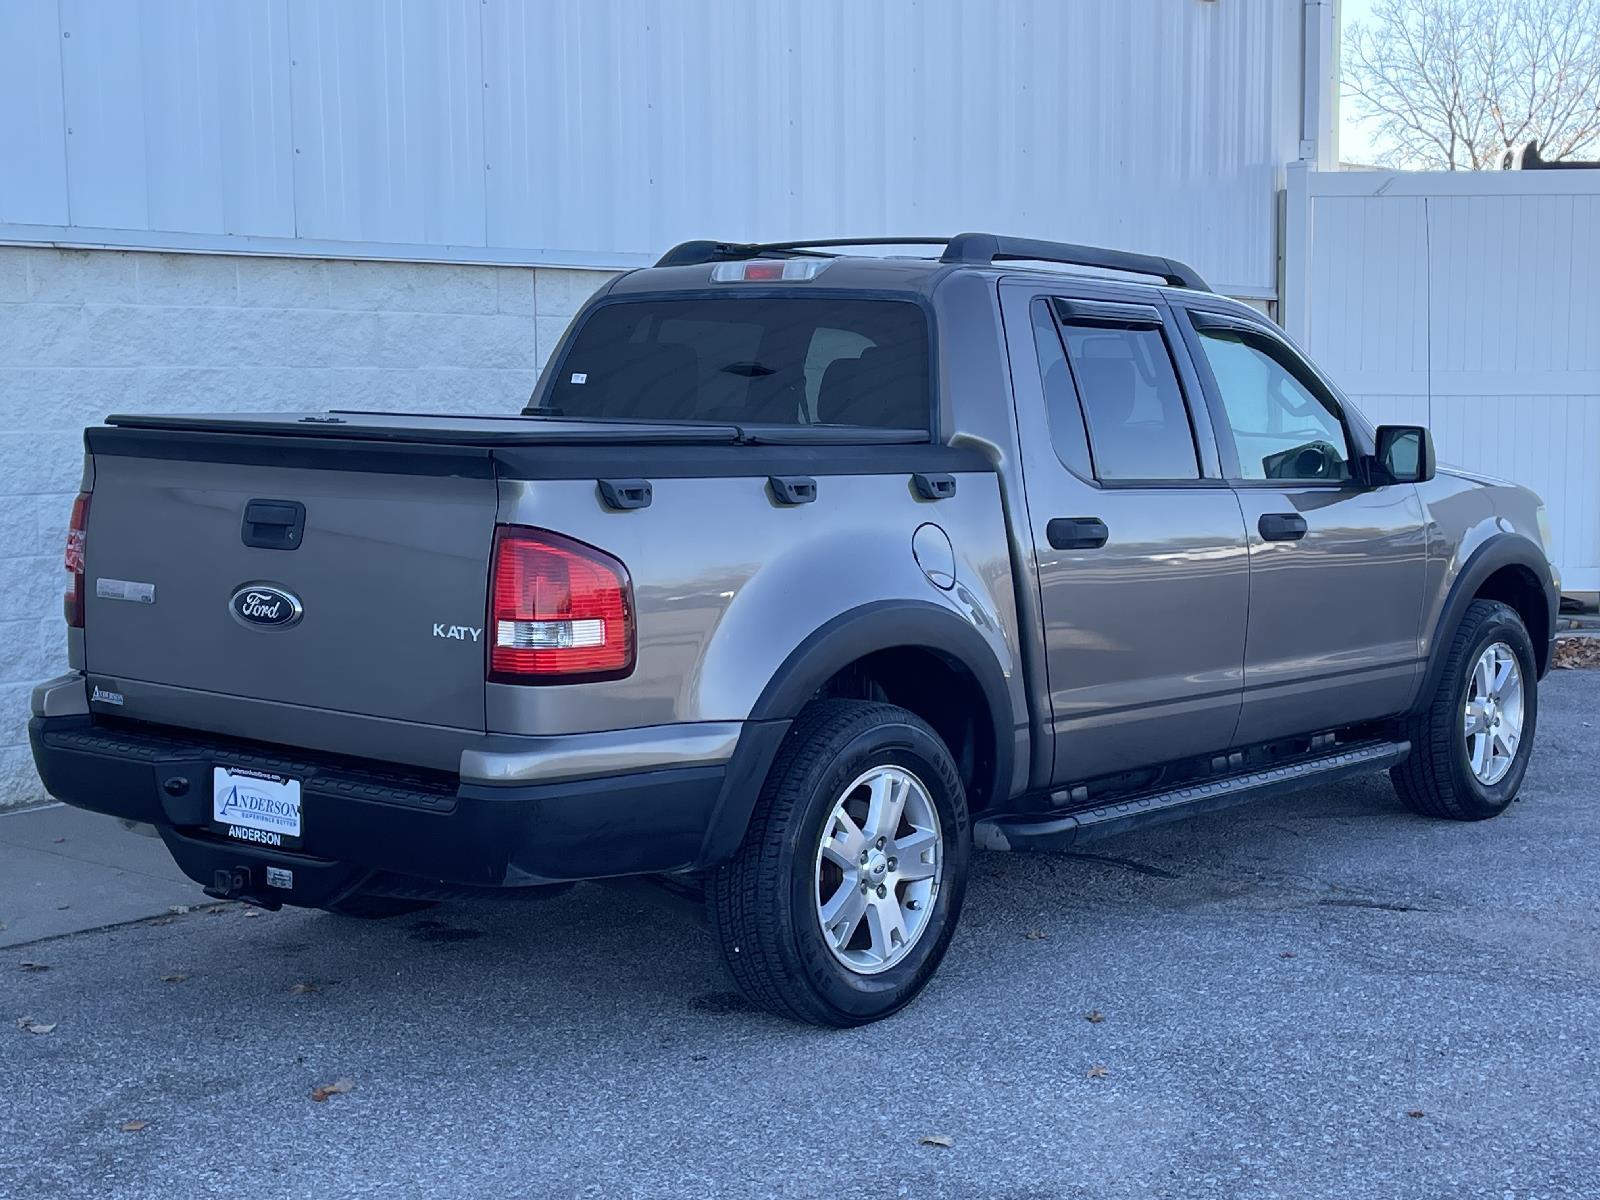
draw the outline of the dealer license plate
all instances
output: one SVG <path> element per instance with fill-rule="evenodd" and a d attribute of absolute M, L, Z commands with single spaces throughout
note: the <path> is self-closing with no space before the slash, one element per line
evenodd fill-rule
<path fill-rule="evenodd" d="M 213 775 L 213 819 L 220 832 L 235 840 L 278 848 L 297 846 L 301 836 L 301 784 L 299 780 L 275 774 L 238 768 L 215 767 Z"/>

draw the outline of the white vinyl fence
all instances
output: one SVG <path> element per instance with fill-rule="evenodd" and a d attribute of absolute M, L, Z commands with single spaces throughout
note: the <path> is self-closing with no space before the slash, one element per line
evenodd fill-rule
<path fill-rule="evenodd" d="M 1291 166 L 1286 196 L 1282 312 L 1286 327 L 1374 421 L 1429 424 L 1441 462 L 1514 480 L 1538 490 L 1549 507 L 1558 562 L 1567 592 L 1600 592 L 1600 182 L 1600 170 L 1456 173 L 1317 172 Z"/>

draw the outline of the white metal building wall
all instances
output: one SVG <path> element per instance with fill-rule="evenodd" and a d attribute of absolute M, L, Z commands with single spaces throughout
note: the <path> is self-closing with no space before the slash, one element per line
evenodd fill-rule
<path fill-rule="evenodd" d="M 1373 420 L 1430 425 L 1441 461 L 1526 484 L 1540 493 L 1550 509 L 1557 562 L 1569 592 L 1600 592 L 1600 300 L 1594 282 L 1600 275 L 1600 171 L 1453 173 L 1324 173 L 1291 171 L 1287 203 L 1284 312 L 1286 325 Z"/>
<path fill-rule="evenodd" d="M 1299 156 L 1302 0 L 984 0 L 40 0 L 0 3 L 0 241 L 599 266 L 632 266 L 681 238 L 949 232 L 976 227 L 1167 253 L 1191 260 L 1223 291 L 1264 299 L 1275 292 L 1275 199 L 1281 165 Z"/>

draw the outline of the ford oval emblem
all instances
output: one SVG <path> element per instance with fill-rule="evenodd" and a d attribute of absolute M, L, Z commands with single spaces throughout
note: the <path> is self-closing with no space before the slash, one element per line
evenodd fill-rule
<path fill-rule="evenodd" d="M 234 616 L 243 623 L 256 627 L 283 628 L 296 624 L 303 615 L 303 608 L 299 597 L 281 588 L 263 583 L 251 583 L 239 587 L 231 597 L 230 608 Z"/>

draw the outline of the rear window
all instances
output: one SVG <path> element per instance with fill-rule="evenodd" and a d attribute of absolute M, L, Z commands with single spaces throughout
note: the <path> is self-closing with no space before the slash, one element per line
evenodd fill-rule
<path fill-rule="evenodd" d="M 653 299 L 602 304 L 588 315 L 557 367 L 544 405 L 570 417 L 647 419 L 794 425 L 824 425 L 929 430 L 928 327 L 922 308 L 906 301 L 808 297 L 784 298 Z"/>

